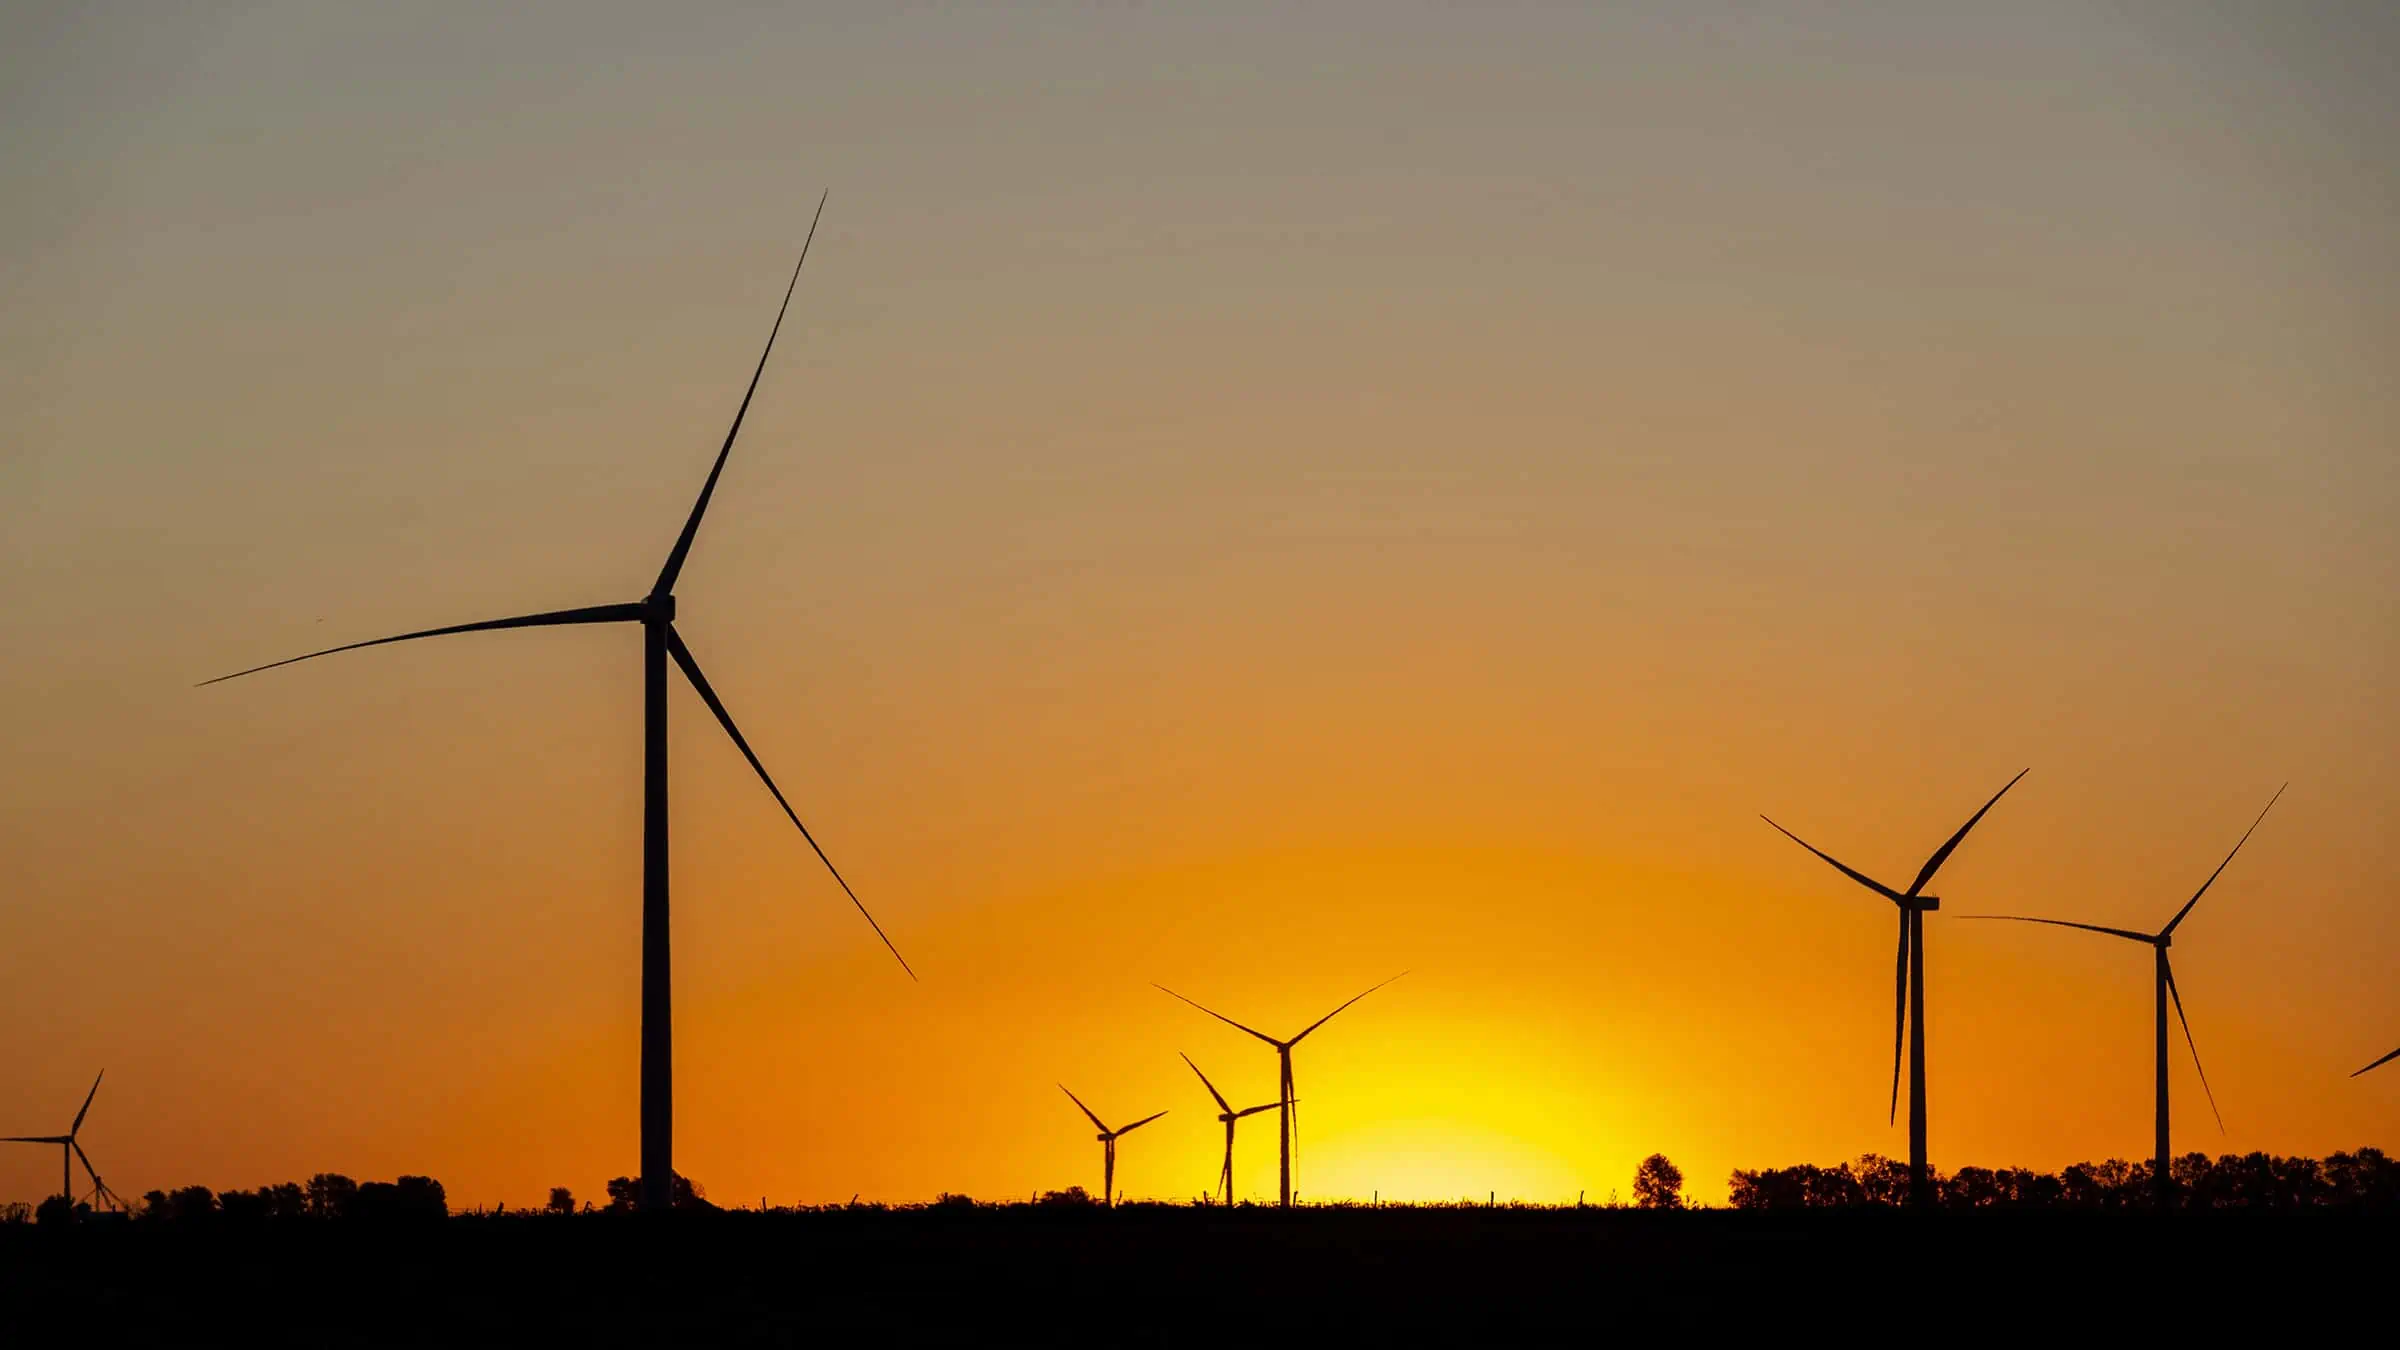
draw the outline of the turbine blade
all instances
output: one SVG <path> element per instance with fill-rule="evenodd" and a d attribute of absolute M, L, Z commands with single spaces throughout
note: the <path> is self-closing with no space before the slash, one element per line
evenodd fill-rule
<path fill-rule="evenodd" d="M 756 390 L 793 294 L 826 199 L 822 196 L 769 336 L 724 442 L 692 510 L 652 590 L 653 595 L 669 595 L 685 561 Z"/>
<path fill-rule="evenodd" d="M 2170 961 L 2161 963 L 2170 994 L 2173 1000 L 2179 1023 L 2182 1027 L 2200 1079 L 2222 1134 L 2224 1130 L 2222 1119 L 2201 1063 L 2176 982 Z"/>
<path fill-rule="evenodd" d="M 78 1132 L 85 1118 L 105 1072 L 103 1069 L 87 1094 L 87 1098 L 77 1113 L 69 1131 L 70 1138 Z"/>
<path fill-rule="evenodd" d="M 1903 898 L 1899 893 L 1823 852 L 1762 814 L 1761 819 L 1805 849 L 1829 864 L 1856 882 L 1897 903 Z"/>
<path fill-rule="evenodd" d="M 44 1137 L 0 1137 L 0 1142 L 24 1142 L 49 1145 L 59 1145 L 71 1142 L 68 1136 L 48 1136 Z"/>
<path fill-rule="evenodd" d="M 1283 1067 L 1282 1080 L 1283 1099 L 1281 1103 L 1287 1114 L 1290 1123 L 1291 1151 L 1295 1172 L 1300 1159 L 1300 1123 L 1293 1076 L 1287 1059 Z"/>
<path fill-rule="evenodd" d="M 549 612 L 425 630 L 333 647 L 269 663 L 200 682 L 195 687 L 202 687 L 335 653 L 425 638 L 480 631 L 566 625 L 638 621 L 644 612 L 639 604 L 620 604 Z"/>
<path fill-rule="evenodd" d="M 2164 928 L 2161 935 L 2170 935 L 2230 863 L 2288 786 L 2288 783 L 2281 787 L 2225 859 L 2193 896 Z"/>
<path fill-rule="evenodd" d="M 2354 1078 L 2361 1075 L 2397 1058 L 2400 1058 L 2400 1049 L 2396 1049 L 2349 1076 Z"/>
<path fill-rule="evenodd" d="M 2013 921 L 2066 927 L 2117 936 L 2149 945 L 2155 945 L 2156 936 L 2131 930 L 2053 919 L 2012 915 L 1966 914 L 1951 916 L 1956 919 Z"/>
<path fill-rule="evenodd" d="M 1963 825 L 1928 860 L 1907 892 L 1912 897 L 1918 895 L 1971 830 L 2008 791 L 2029 772 L 2029 767 L 2014 777 Z"/>
<path fill-rule="evenodd" d="M 1277 1109 L 1281 1106 L 1282 1102 L 1271 1102 L 1232 1113 L 1238 1118 L 1244 1118 L 1251 1115 Z"/>
<path fill-rule="evenodd" d="M 1187 1054 L 1179 1051 L 1179 1055 L 1184 1058 L 1222 1110 L 1230 1112 L 1232 1109 L 1224 1097 L 1215 1089 L 1213 1085 L 1190 1059 Z"/>
<path fill-rule="evenodd" d="M 1116 1131 L 1115 1134 L 1120 1137 L 1124 1134 L 1136 1129 L 1161 1117 L 1169 1112 L 1163 1111 L 1136 1121 Z"/>
<path fill-rule="evenodd" d="M 744 737 L 676 631 L 670 626 L 667 633 L 667 646 L 675 661 L 798 830 L 887 948 L 913 980 L 917 978 L 892 941 L 842 876 L 786 799 Z"/>
<path fill-rule="evenodd" d="M 1405 970 L 1371 987 L 1348 1000 L 1292 1038 L 1290 1043 L 1295 1045 L 1340 1012 L 1377 990 L 1402 977 L 1409 972 Z"/>
<path fill-rule="evenodd" d="M 78 1143 L 71 1141 L 69 1145 L 75 1155 L 84 1165 L 88 1174 L 97 1188 L 101 1183 L 99 1175 Z"/>
<path fill-rule="evenodd" d="M 1109 1133 L 1109 1128 L 1084 1104 L 1069 1090 L 1060 1084 L 1061 1089 L 1092 1122 L 1096 1129 L 1104 1133 Z"/>
<path fill-rule="evenodd" d="M 1237 1022 L 1161 985 L 1154 983 L 1155 987 L 1211 1016 L 1274 1046 L 1281 1047 L 1285 1044 L 1272 1037 Z"/>
<path fill-rule="evenodd" d="M 1901 912 L 1895 983 L 1895 1025 L 1891 1101 L 1887 1116 L 1887 1127 L 1896 1122 L 1897 1091 L 1900 1083 L 1902 1042 L 1906 1019 L 1907 973 L 1910 933 L 1907 910 Z"/>

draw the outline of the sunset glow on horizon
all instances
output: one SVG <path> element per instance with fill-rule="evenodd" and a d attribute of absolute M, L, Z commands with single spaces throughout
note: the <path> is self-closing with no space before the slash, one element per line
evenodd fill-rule
<path fill-rule="evenodd" d="M 2332 6 L 2309 28 L 2256 9 L 1929 6 L 1907 15 L 1642 5 L 1610 13 L 1411 5 L 1164 13 L 1076 9 L 647 16 L 638 6 L 336 15 L 310 7 L 0 20 L 2 207 L 0 585 L 13 623 L 0 678 L 0 848 L 14 863 L 0 968 L 0 1129 L 53 1133 L 107 1069 L 82 1140 L 114 1190 L 430 1173 L 456 1206 L 526 1205 L 638 1171 L 641 640 L 622 627 L 477 634 L 350 653 L 201 690 L 195 681 L 337 642 L 641 595 L 701 486 L 821 190 L 832 196 L 784 331 L 678 590 L 679 627 L 776 781 L 922 979 L 902 974 L 687 688 L 671 691 L 677 1167 L 722 1204 L 1008 1199 L 1100 1180 L 1099 1145 L 1057 1085 L 1114 1122 L 1169 1111 L 1119 1146 L 1126 1195 L 1187 1200 L 1212 1188 L 1223 1130 L 1181 1050 L 1241 1107 L 1275 1099 L 1274 1052 L 1152 984 L 1280 1036 L 1404 969 L 1298 1048 L 1301 1199 L 1604 1201 L 1661 1151 L 1715 1204 L 1731 1169 L 1907 1154 L 1890 1098 L 1892 911 L 1758 819 L 1896 885 L 2014 772 L 2033 767 L 1942 869 L 1926 931 L 1932 1162 L 2043 1167 L 2150 1153 L 2151 957 L 2123 940 L 1956 916 L 2015 912 L 2155 931 L 2209 875 L 2281 783 L 2292 786 L 2174 938 L 2175 970 L 2224 1129 L 2175 1035 L 2175 1151 L 2400 1149 L 2400 1070 L 2345 1076 L 2400 1043 L 2398 416 L 2390 13 Z M 1240 1123 L 1237 1193 L 1274 1198 L 1273 1115 Z M 0 1202 L 50 1193 L 55 1148 L 0 1147 Z"/>

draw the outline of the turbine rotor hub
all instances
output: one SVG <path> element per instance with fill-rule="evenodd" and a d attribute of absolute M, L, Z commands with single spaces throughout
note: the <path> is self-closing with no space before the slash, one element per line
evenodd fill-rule
<path fill-rule="evenodd" d="M 1915 898 L 1913 903 L 1915 908 L 1921 911 L 1938 911 L 1942 903 L 1938 896 L 1921 896 Z"/>
<path fill-rule="evenodd" d="M 641 603 L 645 623 L 671 623 L 676 615 L 676 601 L 672 594 L 654 594 L 645 597 Z"/>

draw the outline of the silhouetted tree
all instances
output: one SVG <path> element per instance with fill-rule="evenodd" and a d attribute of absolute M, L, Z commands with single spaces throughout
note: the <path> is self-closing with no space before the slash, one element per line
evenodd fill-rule
<path fill-rule="evenodd" d="M 216 1195 L 206 1186 L 189 1186 L 176 1189 L 167 1195 L 167 1215 L 173 1220 L 180 1223 L 203 1222 L 214 1216 L 217 1206 Z"/>
<path fill-rule="evenodd" d="M 1074 1185 L 1062 1190 L 1045 1191 L 1041 1193 L 1036 1203 L 1045 1207 L 1081 1207 L 1097 1205 L 1098 1201 L 1079 1185 Z"/>
<path fill-rule="evenodd" d="M 0 1206 L 0 1225 L 22 1225 L 31 1222 L 33 1218 L 33 1207 L 25 1202 L 9 1202 Z"/>
<path fill-rule="evenodd" d="M 1858 1188 L 1860 1202 L 1869 1205 L 1898 1206 L 1907 1202 L 1910 1177 L 1906 1163 L 1870 1153 L 1861 1156 L 1849 1169 Z"/>
<path fill-rule="evenodd" d="M 553 1214 L 571 1214 L 575 1212 L 576 1204 L 571 1191 L 568 1187 L 558 1186 L 550 1189 L 546 1209 Z"/>
<path fill-rule="evenodd" d="M 41 1201 L 34 1211 L 35 1224 L 45 1227 L 64 1227 L 74 1222 L 77 1217 L 77 1207 L 69 1197 L 62 1195 L 53 1195 Z"/>
<path fill-rule="evenodd" d="M 358 1190 L 358 1184 L 344 1174 L 320 1173 L 313 1176 L 305 1185 L 307 1211 L 314 1218 L 348 1218 Z"/>
<path fill-rule="evenodd" d="M 257 1193 L 267 1218 L 280 1221 L 304 1217 L 306 1213 L 306 1193 L 298 1183 L 287 1182 L 260 1187 Z"/>
<path fill-rule="evenodd" d="M 268 1206 L 264 1198 L 256 1192 L 236 1189 L 223 1192 L 217 1198 L 218 1211 L 223 1218 L 232 1222 L 246 1223 L 264 1220 L 268 1214 Z"/>
<path fill-rule="evenodd" d="M 1681 1190 L 1684 1182 L 1683 1173 L 1662 1153 L 1654 1153 L 1641 1161 L 1634 1176 L 1633 1191 L 1637 1206 L 1646 1209 L 1676 1209 L 1682 1206 Z"/>

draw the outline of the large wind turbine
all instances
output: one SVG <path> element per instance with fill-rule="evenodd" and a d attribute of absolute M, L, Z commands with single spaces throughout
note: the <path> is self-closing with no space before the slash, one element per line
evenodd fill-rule
<path fill-rule="evenodd" d="M 2015 921 L 2066 927 L 2095 932 L 2149 945 L 2154 951 L 2155 1036 L 2154 1187 L 2163 1201 L 2172 1188 L 2169 1115 L 2168 1003 L 2172 999 L 2177 1020 L 2181 1024 L 2201 1082 L 2222 1133 L 2222 1120 L 2205 1077 L 2172 970 L 2169 953 L 2175 930 L 2218 878 L 2280 797 L 2281 787 L 2220 865 L 2166 925 L 2155 934 L 2079 922 L 2014 915 L 1962 915 L 1968 919 Z"/>
<path fill-rule="evenodd" d="M 72 1204 L 74 1200 L 74 1191 L 71 1182 L 71 1169 L 74 1161 L 80 1158 L 94 1181 L 97 1190 L 105 1191 L 87 1156 L 81 1150 L 77 1137 L 105 1072 L 103 1069 L 89 1091 L 85 1101 L 75 1115 L 68 1132 L 59 1136 L 41 1136 L 0 1138 L 0 1142 L 17 1142 L 59 1145 L 62 1151 L 62 1182 L 60 1194 Z"/>
<path fill-rule="evenodd" d="M 1225 1126 L 1225 1150 L 1218 1184 L 1224 1203 L 1229 1206 L 1233 1203 L 1233 1159 L 1236 1123 L 1243 1117 L 1280 1108 L 1281 1102 L 1273 1102 L 1236 1111 L 1190 1059 L 1188 1055 L 1179 1051 L 1219 1107 L 1219 1119 Z"/>
<path fill-rule="evenodd" d="M 1288 1209 L 1292 1201 L 1292 1169 L 1297 1135 L 1292 1062 L 1292 1050 L 1305 1038 L 1348 1007 L 1407 973 L 1403 971 L 1354 996 L 1294 1036 L 1280 1040 L 1237 1022 L 1161 985 L 1154 986 L 1201 1011 L 1274 1047 L 1278 1051 L 1280 1073 L 1279 1106 L 1279 1205 Z"/>
<path fill-rule="evenodd" d="M 1104 1147 L 1104 1181 L 1103 1200 L 1105 1205 L 1113 1208 L 1114 1191 L 1113 1179 L 1116 1156 L 1116 1141 L 1123 1135 L 1168 1113 L 1164 1111 L 1143 1118 L 1121 1128 L 1112 1130 L 1070 1091 L 1061 1084 L 1061 1089 L 1087 1117 L 1100 1132 L 1097 1137 Z"/>
<path fill-rule="evenodd" d="M 761 357 L 699 496 L 648 594 L 639 601 L 540 613 L 420 631 L 325 649 L 202 682 L 211 684 L 332 653 L 423 638 L 490 630 L 607 623 L 639 623 L 644 638 L 644 780 L 640 1208 L 665 1210 L 672 1201 L 672 1071 L 666 663 L 672 659 L 814 851 L 906 971 L 908 965 L 802 823 L 740 731 L 675 628 L 676 602 L 673 590 L 750 405 L 796 285 L 824 205 L 822 197 Z"/>
<path fill-rule="evenodd" d="M 1902 1029 L 1905 1021 L 1909 1049 L 1911 1205 L 1928 1206 L 1932 1199 L 1927 1168 L 1923 935 L 1923 914 L 1939 908 L 1939 898 L 1921 892 L 1969 832 L 2029 769 L 2020 771 L 1929 858 L 1905 893 L 1897 891 L 1836 860 L 1762 814 L 1767 823 L 1856 882 L 1893 902 L 1898 910 L 1898 948 L 1896 970 L 1894 1065 L 1891 1114 L 1896 1116 Z"/>

